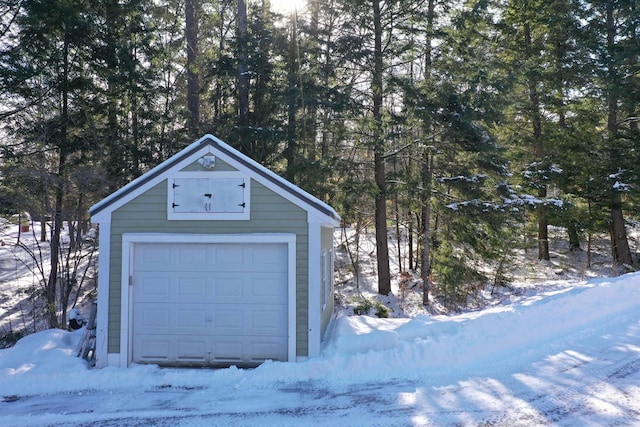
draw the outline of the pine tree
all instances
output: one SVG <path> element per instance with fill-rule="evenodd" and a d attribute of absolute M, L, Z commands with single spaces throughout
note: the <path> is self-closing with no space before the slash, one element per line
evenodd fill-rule
<path fill-rule="evenodd" d="M 44 281 L 45 316 L 49 326 L 54 327 L 65 322 L 57 317 L 59 288 L 61 234 L 64 220 L 70 219 L 70 208 L 65 197 L 70 188 L 71 167 L 80 157 L 83 150 L 87 150 L 90 137 L 92 94 L 98 92 L 86 66 L 91 60 L 94 50 L 95 16 L 89 3 L 81 1 L 62 1 L 54 3 L 35 0 L 22 2 L 23 9 L 16 19 L 17 31 L 3 54 L 3 61 L 7 72 L 3 76 L 7 91 L 23 105 L 20 113 L 12 116 L 10 126 L 12 139 L 16 144 L 6 146 L 18 159 L 32 155 L 46 157 L 48 180 L 51 184 L 50 192 L 41 197 L 51 197 L 52 223 L 50 241 L 50 270 Z M 30 135 L 38 137 L 33 140 Z"/>
<path fill-rule="evenodd" d="M 187 96 L 187 107 L 189 112 L 188 125 L 187 125 L 189 136 L 193 139 L 200 137 L 200 112 L 200 101 L 199 66 L 198 62 L 199 54 L 198 38 L 199 28 L 198 22 L 200 7 L 200 2 L 197 0 L 185 0 L 185 30 L 186 48 Z"/>

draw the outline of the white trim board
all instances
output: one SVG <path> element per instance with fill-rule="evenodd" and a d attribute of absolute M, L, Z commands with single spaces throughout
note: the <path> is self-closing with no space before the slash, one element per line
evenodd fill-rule
<path fill-rule="evenodd" d="M 100 252 L 98 260 L 98 295 L 97 299 L 98 307 L 96 319 L 96 367 L 101 368 L 110 365 L 108 358 L 108 339 L 109 335 L 108 331 L 109 309 L 110 279 L 111 228 L 111 222 L 99 223 L 99 244 Z"/>
<path fill-rule="evenodd" d="M 321 228 L 319 223 L 309 221 L 308 230 L 308 238 L 309 242 L 308 249 L 308 327 L 308 357 L 316 357 L 320 355 L 321 327 L 321 318 L 320 279 L 321 243 Z"/>

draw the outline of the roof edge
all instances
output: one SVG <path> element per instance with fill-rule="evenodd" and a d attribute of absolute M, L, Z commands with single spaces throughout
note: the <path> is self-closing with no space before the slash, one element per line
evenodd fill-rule
<path fill-rule="evenodd" d="M 142 175 L 90 207 L 89 212 L 92 218 L 107 210 L 112 205 L 142 186 L 165 173 L 173 167 L 208 145 L 222 152 L 241 165 L 300 200 L 309 206 L 327 216 L 333 224 L 340 224 L 341 216 L 329 205 L 260 164 L 211 134 L 207 134 Z"/>

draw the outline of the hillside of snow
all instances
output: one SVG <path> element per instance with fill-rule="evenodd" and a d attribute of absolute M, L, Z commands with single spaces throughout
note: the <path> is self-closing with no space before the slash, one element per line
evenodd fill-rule
<path fill-rule="evenodd" d="M 146 365 L 118 368 L 93 369 L 74 355 L 82 331 L 45 330 L 23 338 L 12 348 L 0 350 L 0 426 L 296 426 L 601 426 L 640 425 L 640 272 L 611 277 L 588 278 L 594 270 L 572 271 L 577 261 L 570 262 L 557 255 L 551 265 L 543 265 L 537 274 L 548 277 L 514 283 L 514 288 L 486 301 L 485 308 L 446 315 L 406 314 L 413 309 L 408 296 L 387 301 L 393 310 L 391 318 L 349 315 L 348 308 L 340 312 L 325 339 L 322 356 L 297 363 L 268 362 L 255 369 L 172 369 Z M 358 294 L 376 299 L 369 263 L 364 263 L 358 285 Z M 348 288 L 354 284 L 345 281 L 336 288 L 349 298 Z M 558 275 L 560 259 L 565 269 Z M 522 268 L 532 261 L 522 260 Z"/>

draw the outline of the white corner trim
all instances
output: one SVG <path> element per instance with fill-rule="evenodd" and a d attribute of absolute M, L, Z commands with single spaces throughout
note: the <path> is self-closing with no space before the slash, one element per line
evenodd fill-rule
<path fill-rule="evenodd" d="M 321 225 L 317 222 L 313 222 L 309 217 L 308 228 L 308 357 L 316 357 L 320 355 L 321 330 L 321 286 L 320 282 L 321 278 Z"/>
<path fill-rule="evenodd" d="M 108 353 L 107 356 L 107 360 L 108 366 L 112 367 L 126 367 L 126 364 L 125 366 L 121 366 L 120 363 L 121 362 L 120 353 Z"/>
<path fill-rule="evenodd" d="M 287 360 L 291 362 L 296 360 L 297 354 L 297 303 L 296 299 L 297 295 L 297 273 L 296 258 L 297 254 L 296 243 L 296 235 L 292 233 L 286 241 L 288 248 L 288 333 L 288 356 Z"/>
<path fill-rule="evenodd" d="M 120 349 L 119 366 L 126 367 L 130 365 L 132 360 L 132 302 L 132 288 L 129 284 L 129 278 L 132 273 L 131 268 L 133 263 L 134 245 L 138 243 L 208 243 L 212 244 L 221 243 L 280 243 L 287 244 L 288 258 L 288 317 L 288 343 L 287 347 L 288 361 L 295 361 L 297 357 L 296 344 L 297 333 L 296 314 L 296 288 L 297 284 L 296 275 L 297 270 L 296 261 L 296 235 L 288 233 L 223 234 L 185 234 L 163 233 L 123 233 L 122 238 L 121 307 L 120 340 Z"/>
<path fill-rule="evenodd" d="M 120 284 L 121 282 L 121 306 L 120 337 L 120 358 L 119 367 L 128 367 L 131 361 L 131 342 L 132 322 L 129 321 L 132 317 L 132 308 L 130 302 L 131 296 L 131 288 L 129 280 L 131 273 L 130 269 L 133 262 L 133 249 L 134 241 L 127 239 L 126 234 L 122 234 L 122 261 Z"/>
<path fill-rule="evenodd" d="M 99 223 L 99 245 L 100 251 L 98 261 L 98 291 L 97 304 L 96 327 L 96 367 L 99 368 L 105 367 L 110 365 L 108 358 L 108 339 L 109 335 L 108 326 L 109 322 L 110 264 L 111 240 L 111 226 L 110 222 Z"/>

